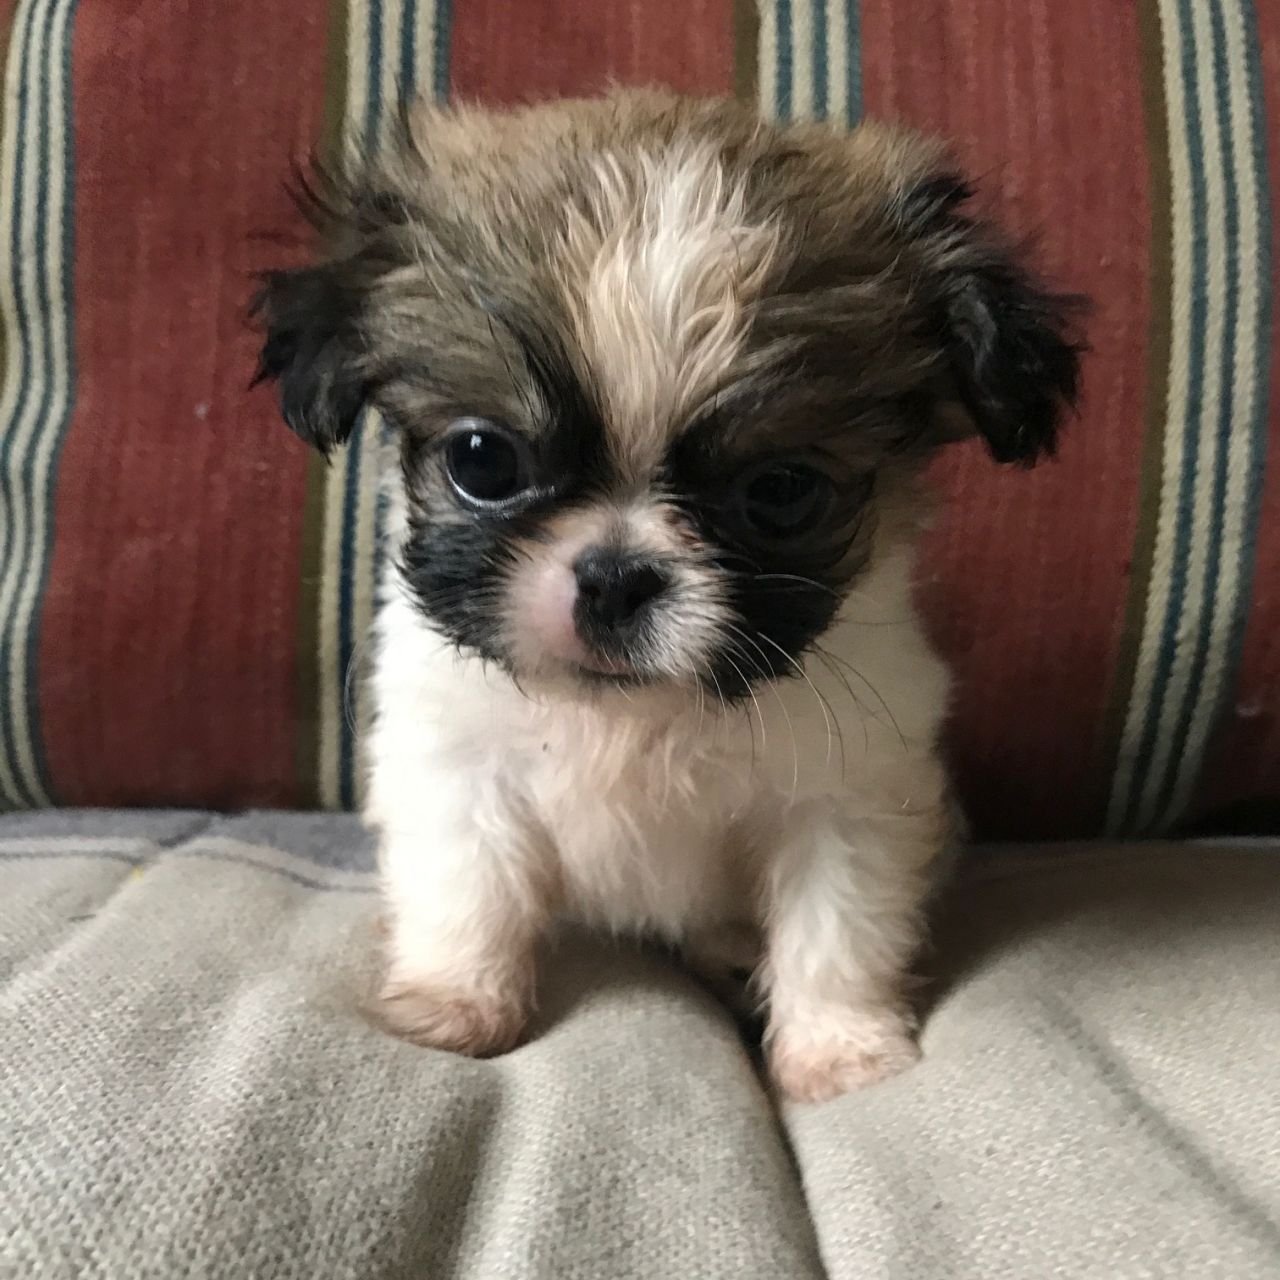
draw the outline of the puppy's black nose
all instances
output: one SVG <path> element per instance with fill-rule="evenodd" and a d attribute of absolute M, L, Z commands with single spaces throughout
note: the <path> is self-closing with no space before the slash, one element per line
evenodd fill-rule
<path fill-rule="evenodd" d="M 579 622 L 594 630 L 614 633 L 626 628 L 668 584 L 668 579 L 659 567 L 647 559 L 603 548 L 592 548 L 583 553 L 573 565 L 578 587 L 577 613 Z"/>

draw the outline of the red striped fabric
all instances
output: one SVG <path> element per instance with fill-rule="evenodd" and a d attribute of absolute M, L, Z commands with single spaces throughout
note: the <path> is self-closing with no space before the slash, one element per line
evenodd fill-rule
<path fill-rule="evenodd" d="M 678 17 L 661 18 L 653 5 L 642 0 L 561 0 L 557 3 L 510 4 L 500 0 L 466 0 L 455 7 L 451 86 L 456 97 L 494 102 L 512 102 L 601 91 L 610 80 L 633 84 L 662 83 L 689 93 L 727 93 L 732 88 L 734 60 L 732 36 L 733 0 L 688 0 L 680 6 Z"/>
<path fill-rule="evenodd" d="M 862 0 L 864 103 L 867 114 L 901 120 L 952 140 L 964 170 L 977 176 L 987 206 L 1016 234 L 1033 238 L 1035 257 L 1052 279 L 1091 296 L 1095 309 L 1088 326 L 1092 343 L 1079 419 L 1065 434 L 1059 459 L 1028 474 L 995 470 L 977 447 L 952 455 L 938 470 L 945 503 L 925 560 L 923 593 L 941 645 L 955 663 L 958 683 L 952 755 L 978 827 L 999 835 L 1083 833 L 1098 828 L 1105 799 L 1102 730 L 1124 617 L 1126 564 L 1134 540 L 1146 371 L 1150 210 L 1142 91 L 1143 59 L 1136 8 L 1086 0 L 1068 20 L 1055 0 L 920 0 L 908 11 L 894 0 Z"/>
<path fill-rule="evenodd" d="M 147 0 L 80 6 L 74 42 L 76 247 L 74 283 L 78 394 L 58 473 L 53 561 L 43 608 L 39 695 L 45 750 L 59 799 L 66 803 L 289 804 L 297 796 L 294 683 L 300 519 L 305 453 L 282 432 L 270 396 L 246 394 L 256 341 L 244 321 L 251 274 L 279 254 L 251 237 L 296 225 L 282 184 L 291 160 L 306 154 L 318 129 L 326 38 L 325 15 L 318 7 L 221 0 L 215 22 L 200 5 Z"/>
<path fill-rule="evenodd" d="M 348 802 L 357 793 L 345 674 L 371 600 L 379 532 L 371 443 L 361 465 L 312 466 L 278 420 L 270 392 L 246 393 L 256 342 L 243 317 L 253 271 L 292 252 L 252 236 L 299 229 L 283 189 L 290 159 L 384 115 L 407 66 L 425 91 L 496 103 L 595 91 L 610 79 L 704 92 L 750 92 L 758 77 L 763 108 L 781 115 L 866 114 L 901 119 L 951 138 L 986 207 L 1031 244 L 1050 279 L 1093 296 L 1084 402 L 1057 461 L 1026 474 L 998 470 L 975 448 L 960 449 L 937 472 L 944 499 L 924 563 L 923 603 L 959 678 L 951 746 L 965 801 L 981 835 L 1019 837 L 1170 827 L 1280 828 L 1280 327 L 1250 310 L 1226 246 L 1260 214 L 1256 189 L 1230 182 L 1223 158 L 1252 138 L 1239 42 L 1259 64 L 1272 212 L 1280 207 L 1280 7 L 1265 0 L 1071 0 L 693 0 L 663 15 L 643 0 L 328 0 L 324 5 L 195 0 L 0 0 L 0 30 L 32 64 L 7 68 L 3 161 L 22 170 L 0 248 L 0 490 L 18 514 L 0 529 L 0 803 L 271 805 Z M 1256 526 L 1238 479 L 1263 416 L 1237 395 L 1234 417 L 1214 417 L 1230 332 L 1239 347 L 1249 326 L 1269 340 L 1271 449 L 1251 559 L 1222 530 Z M 70 32 L 69 135 L 58 135 L 60 32 Z M 71 226 L 66 297 L 58 294 L 61 178 Z M 69 416 L 44 384 L 68 358 Z M 1208 194 L 1190 214 L 1199 165 Z M 1219 510 L 1214 461 L 1227 460 Z"/>

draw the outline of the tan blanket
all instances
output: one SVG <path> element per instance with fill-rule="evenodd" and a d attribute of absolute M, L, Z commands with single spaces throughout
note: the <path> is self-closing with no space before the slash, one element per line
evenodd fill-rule
<path fill-rule="evenodd" d="M 744 1280 L 818 1276 L 1041 1280 L 1046 1277 L 1276 1277 L 1280 1259 L 1280 848 L 1104 847 L 978 856 L 942 930 L 924 1064 L 902 1079 L 825 1107 L 775 1113 L 729 1018 L 667 960 L 619 945 L 572 937 L 547 962 L 539 1027 L 532 1043 L 503 1059 L 481 1064 L 396 1043 L 369 1026 L 359 1010 L 370 972 L 373 910 L 367 841 L 349 818 L 266 815 L 217 820 L 189 814 L 44 814 L 0 819 L 0 1275 L 23 1280 L 205 1277 L 379 1280 L 404 1277 Z"/>

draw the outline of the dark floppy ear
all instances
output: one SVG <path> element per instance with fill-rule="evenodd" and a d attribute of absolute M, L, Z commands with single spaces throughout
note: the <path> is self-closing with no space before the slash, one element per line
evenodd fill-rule
<path fill-rule="evenodd" d="M 1085 303 L 1080 297 L 1056 294 L 1041 286 L 991 233 L 960 211 L 973 192 L 961 178 L 950 174 L 931 177 L 908 193 L 901 208 L 905 226 L 923 248 L 924 288 L 932 293 L 932 323 L 943 346 L 947 384 L 942 393 L 941 423 L 954 434 L 981 434 L 997 461 L 1030 464 L 1054 451 L 1061 418 L 1077 402 L 1081 345 L 1072 337 L 1074 324 Z"/>
<path fill-rule="evenodd" d="M 350 436 L 369 389 L 360 371 L 357 335 L 358 307 L 353 290 L 343 286 L 338 265 L 326 263 L 314 266 L 266 273 L 251 309 L 265 331 L 255 383 L 271 379 L 278 383 L 281 409 L 285 421 L 303 439 L 326 455 Z"/>

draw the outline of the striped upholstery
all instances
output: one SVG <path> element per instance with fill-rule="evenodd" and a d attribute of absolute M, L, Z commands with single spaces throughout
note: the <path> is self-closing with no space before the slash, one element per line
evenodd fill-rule
<path fill-rule="evenodd" d="M 920 586 L 936 633 L 960 675 L 951 751 L 978 829 L 997 837 L 1280 825 L 1280 464 L 1264 465 L 1280 434 L 1275 204 L 1280 176 L 1280 5 L 1262 0 L 767 0 L 685 0 L 665 17 L 642 0 L 336 0 L 330 6 L 249 0 L 0 0 L 5 86 L 0 118 L 0 778 L 0 803 L 353 806 L 360 790 L 351 728 L 359 709 L 358 665 L 381 545 L 381 512 L 371 480 L 385 435 L 368 419 L 350 451 L 326 468 L 284 432 L 268 392 L 246 392 L 255 346 L 242 314 L 253 271 L 279 260 L 300 228 L 281 188 L 291 158 L 375 136 L 404 90 L 500 102 L 656 79 L 686 90 L 753 94 L 774 117 L 896 117 L 952 137 L 963 165 L 982 179 L 989 208 L 1034 243 L 1050 276 L 1095 297 L 1084 404 L 1057 462 L 1026 475 L 996 472 L 976 450 L 960 450 L 937 470 L 949 502 L 934 531 Z"/>

